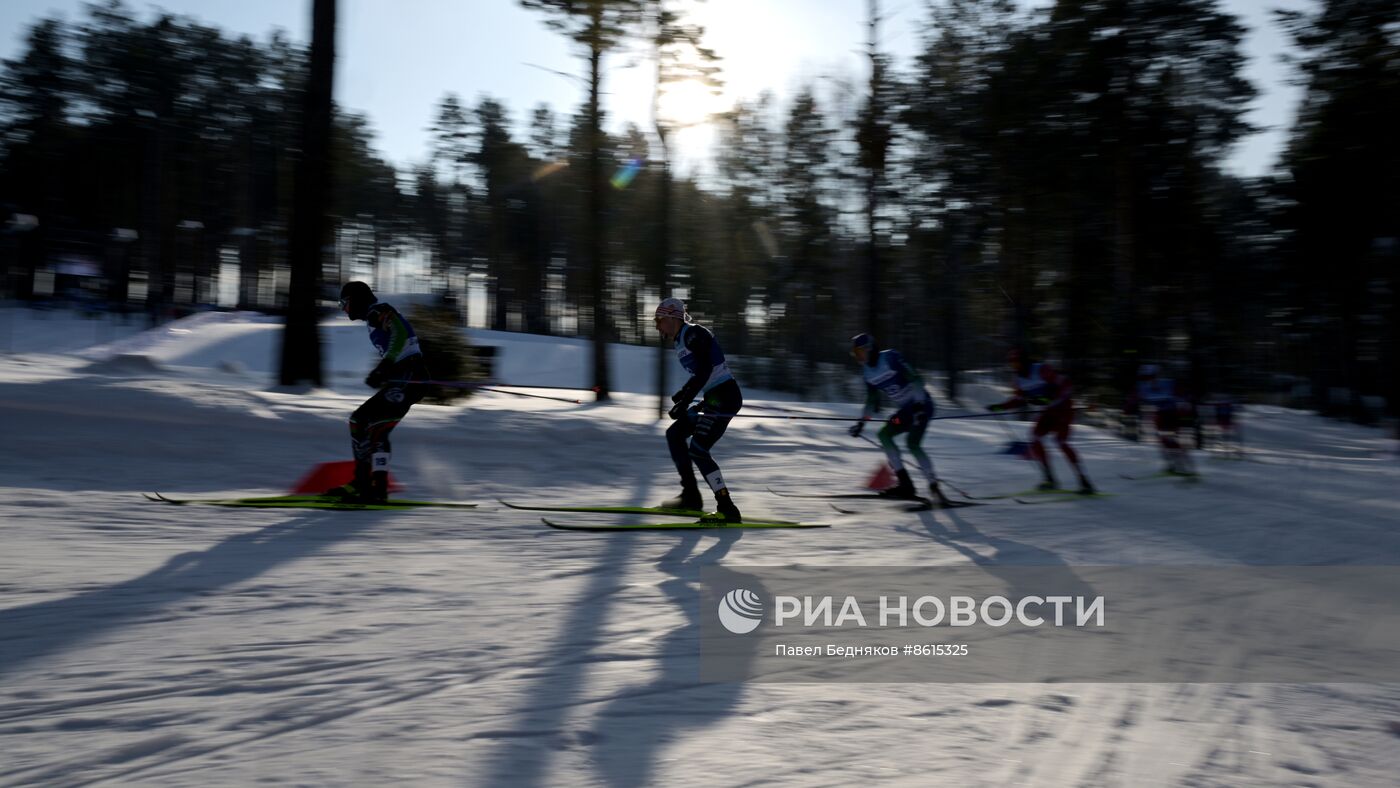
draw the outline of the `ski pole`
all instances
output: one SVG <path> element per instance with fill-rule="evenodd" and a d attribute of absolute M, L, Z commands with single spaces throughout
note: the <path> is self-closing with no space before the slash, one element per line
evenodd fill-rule
<path fill-rule="evenodd" d="M 740 418 L 780 419 L 795 420 L 817 420 L 850 422 L 866 420 L 861 417 L 810 416 L 804 415 L 755 414 L 743 413 L 729 414 L 701 412 L 701 414 L 715 417 Z M 944 420 L 997 417 L 1003 414 L 997 413 L 979 413 L 948 416 L 937 416 L 930 420 Z"/>
<path fill-rule="evenodd" d="M 491 387 L 485 384 L 472 382 L 444 381 L 394 380 L 386 382 L 401 384 L 413 384 L 425 386 L 437 386 L 451 388 L 472 389 L 494 393 L 500 393 L 517 397 L 532 398 L 576 404 L 583 404 L 582 400 L 512 391 Z"/>
<path fill-rule="evenodd" d="M 1006 423 L 1003 419 L 997 419 L 996 423 L 998 423 L 1003 430 L 1008 435 L 1008 439 L 1014 442 L 1015 441 L 1019 440 L 1016 436 L 1014 432 Z M 994 415 L 1001 415 L 1000 412 Z"/>
<path fill-rule="evenodd" d="M 546 389 L 546 391 L 575 392 L 598 392 L 598 386 L 539 386 L 528 384 L 498 384 L 492 381 L 387 381 L 393 384 L 417 384 L 425 386 L 441 386 L 448 389 L 479 389 L 485 386 L 492 386 L 499 389 Z"/>
<path fill-rule="evenodd" d="M 584 404 L 582 400 L 551 396 L 531 394 L 492 388 L 481 387 L 479 390 L 495 393 L 500 393 L 513 396 L 528 398 L 533 398 L 575 404 Z"/>

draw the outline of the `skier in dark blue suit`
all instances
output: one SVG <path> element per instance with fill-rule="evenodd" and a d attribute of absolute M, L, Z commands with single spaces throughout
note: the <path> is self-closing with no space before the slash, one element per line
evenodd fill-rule
<path fill-rule="evenodd" d="M 727 365 L 722 348 L 709 330 L 693 322 L 680 299 L 668 298 L 662 301 L 655 313 L 655 325 L 663 337 L 674 344 L 679 362 L 690 377 L 672 399 L 674 404 L 668 414 L 675 421 L 666 433 L 669 450 L 681 478 L 682 490 L 680 495 L 663 503 L 668 508 L 700 510 L 703 504 L 695 475 L 697 465 L 715 496 L 718 514 L 727 522 L 741 522 L 741 514 L 732 500 L 718 465 L 711 455 L 711 449 L 725 432 L 732 417 L 742 406 L 742 392 Z M 701 398 L 700 404 L 691 405 L 697 396 Z"/>

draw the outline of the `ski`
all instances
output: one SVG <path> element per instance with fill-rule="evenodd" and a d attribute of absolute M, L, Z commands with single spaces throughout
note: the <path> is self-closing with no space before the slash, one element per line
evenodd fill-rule
<path fill-rule="evenodd" d="M 720 530 L 796 528 L 800 529 L 821 528 L 829 528 L 829 524 L 781 522 L 746 522 L 732 523 L 718 520 L 662 523 L 624 524 L 602 524 L 568 523 L 553 521 L 547 518 L 541 518 L 543 523 L 555 529 L 570 531 L 599 532 L 662 530 Z"/>
<path fill-rule="evenodd" d="M 704 518 L 710 514 L 700 510 L 679 509 L 660 507 L 600 506 L 595 507 L 583 506 L 550 506 L 518 504 L 499 499 L 499 503 L 509 508 L 518 510 L 608 514 L 633 514 Z M 790 521 L 760 516 L 761 521 L 773 523 L 792 523 Z"/>
<path fill-rule="evenodd" d="M 1087 493 L 1080 493 L 1076 491 L 1064 490 L 1048 491 L 1061 494 L 1057 495 L 1035 498 L 1015 498 L 1016 503 L 1029 505 L 1070 502 L 1089 499 L 1112 497 L 1116 494 L 1099 492 Z"/>
<path fill-rule="evenodd" d="M 928 499 L 922 499 L 922 503 L 917 502 L 902 509 L 904 513 L 913 513 L 943 509 L 949 509 L 985 505 L 985 502 L 969 501 L 964 501 L 952 499 L 942 504 L 937 503 Z M 859 510 L 843 508 L 832 502 L 831 508 L 841 514 L 861 514 Z M 909 503 L 908 499 L 885 499 L 891 502 Z"/>
<path fill-rule="evenodd" d="M 658 507 L 626 506 L 575 506 L 543 505 L 514 503 L 501 499 L 497 499 L 499 503 L 511 509 L 533 511 L 573 512 L 594 513 L 639 514 L 650 514 L 685 517 L 690 516 L 701 517 L 706 513 L 698 510 Z"/>
<path fill-rule="evenodd" d="M 969 506 L 983 505 L 980 501 L 969 501 L 951 500 L 946 504 L 937 504 L 931 499 L 923 496 L 899 497 L 888 496 L 877 492 L 863 493 L 807 493 L 783 491 L 767 488 L 770 492 L 781 497 L 802 498 L 825 500 L 866 500 L 908 504 L 904 511 L 915 512 L 941 508 L 957 508 Z M 855 513 L 838 507 L 832 504 L 833 508 L 842 513 Z"/>
<path fill-rule="evenodd" d="M 544 507 L 534 504 L 513 504 L 509 501 L 502 501 L 497 498 L 504 507 L 539 512 L 586 512 L 590 514 L 649 515 L 682 516 L 693 516 L 693 518 L 702 518 L 709 513 L 698 509 L 671 509 L 664 507 Z M 793 522 L 762 515 L 755 518 L 765 522 Z"/>
<path fill-rule="evenodd" d="M 896 502 L 917 502 L 928 500 L 920 496 L 914 496 L 907 498 L 902 498 L 883 495 L 879 492 L 859 493 L 810 493 L 782 491 L 769 487 L 768 491 L 773 494 L 782 497 L 834 500 L 839 499 L 855 499 L 882 500 Z"/>
<path fill-rule="evenodd" d="M 1135 475 L 1120 473 L 1120 477 L 1127 480 L 1138 481 L 1156 479 L 1176 478 L 1185 481 L 1198 481 L 1202 475 L 1198 472 L 1180 472 L 1163 470 L 1148 474 Z"/>
<path fill-rule="evenodd" d="M 980 502 L 1013 499 L 1035 496 L 1079 495 L 1078 490 L 1058 488 L 1045 489 L 1039 487 L 1017 492 L 988 495 L 972 495 L 960 492 L 964 497 Z"/>
<path fill-rule="evenodd" d="M 242 498 L 211 498 L 191 499 L 171 498 L 160 493 L 144 494 L 147 500 L 174 505 L 200 505 L 251 508 L 289 508 L 335 510 L 370 510 L 387 511 L 427 507 L 448 508 L 475 508 L 478 504 L 391 499 L 381 503 L 370 504 L 349 502 L 322 495 L 290 495 Z"/>

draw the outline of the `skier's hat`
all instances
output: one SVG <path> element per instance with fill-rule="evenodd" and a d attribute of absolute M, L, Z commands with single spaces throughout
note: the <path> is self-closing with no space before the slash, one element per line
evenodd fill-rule
<path fill-rule="evenodd" d="M 690 317 L 687 312 L 685 303 L 679 299 L 673 297 L 669 297 L 661 301 L 655 312 L 655 318 L 670 317 L 674 317 L 682 320 L 685 322 L 690 322 Z"/>
<path fill-rule="evenodd" d="M 339 304 L 349 317 L 356 320 L 363 319 L 368 309 L 376 300 L 375 295 L 369 285 L 361 281 L 352 281 L 345 283 L 341 290 Z"/>
<path fill-rule="evenodd" d="M 868 350 L 874 348 L 874 339 L 869 333 L 860 333 L 852 338 L 851 343 L 852 350 L 859 348 L 864 348 Z"/>

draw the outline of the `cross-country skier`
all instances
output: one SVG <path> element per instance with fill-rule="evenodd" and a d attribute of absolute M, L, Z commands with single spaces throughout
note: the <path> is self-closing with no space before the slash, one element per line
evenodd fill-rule
<path fill-rule="evenodd" d="M 1076 451 L 1069 443 L 1069 436 L 1074 413 L 1071 382 L 1048 362 L 1032 363 L 1020 349 L 1014 347 L 1008 354 L 1008 361 L 1014 373 L 1014 395 L 1006 401 L 988 406 L 988 411 L 997 412 L 1013 409 L 1027 404 L 1044 406 L 1043 411 L 1038 416 L 1033 428 L 1030 450 L 1032 457 L 1040 463 L 1045 478 L 1039 489 L 1052 490 L 1057 486 L 1042 438 L 1048 434 L 1053 434 L 1064 455 L 1076 472 L 1080 483 L 1079 493 L 1092 495 L 1095 491 L 1084 470 Z"/>
<path fill-rule="evenodd" d="M 1180 395 L 1173 380 L 1161 376 L 1156 364 L 1142 364 L 1138 370 L 1137 393 L 1139 402 L 1155 407 L 1155 427 L 1161 445 L 1167 474 L 1194 475 L 1195 471 L 1187 448 L 1180 439 L 1179 432 L 1184 422 L 1190 418 L 1192 407 L 1190 402 Z"/>
<path fill-rule="evenodd" d="M 663 503 L 666 508 L 699 510 L 704 505 L 694 475 L 697 466 L 714 494 L 718 514 L 727 522 L 741 522 L 741 513 L 732 500 L 718 465 L 711 455 L 711 450 L 726 430 L 732 417 L 742 406 L 741 390 L 728 367 L 721 347 L 710 331 L 692 321 L 683 302 L 675 298 L 666 298 L 657 307 L 654 318 L 656 328 L 665 339 L 674 344 L 680 364 L 691 377 L 672 397 L 673 405 L 668 414 L 675 422 L 666 431 L 668 447 L 681 479 L 682 491 L 680 495 Z M 702 402 L 692 407 L 692 402 L 698 395 Z"/>
<path fill-rule="evenodd" d="M 851 354 L 859 364 L 867 387 L 867 398 L 861 419 L 848 430 L 853 437 L 861 435 L 866 422 L 874 416 L 881 393 L 896 406 L 896 411 L 879 432 L 879 443 L 897 477 L 897 485 L 880 493 L 888 497 L 901 498 L 918 497 L 895 441 L 896 435 L 905 434 L 908 447 L 925 478 L 933 499 L 946 506 L 949 502 L 940 489 L 931 459 L 921 447 L 922 438 L 935 411 L 935 404 L 917 372 L 893 348 L 877 352 L 873 337 L 863 333 L 852 338 Z"/>
<path fill-rule="evenodd" d="M 351 320 L 363 320 L 368 324 L 370 339 L 382 359 L 365 379 L 366 384 L 379 390 L 350 415 L 349 423 L 355 467 L 354 481 L 326 493 L 351 501 L 365 503 L 381 502 L 387 499 L 387 480 L 391 449 L 389 434 L 413 405 L 425 396 L 423 386 L 410 382 L 430 380 L 415 332 L 410 324 L 393 306 L 378 300 L 365 282 L 353 281 L 343 285 L 339 305 Z"/>

